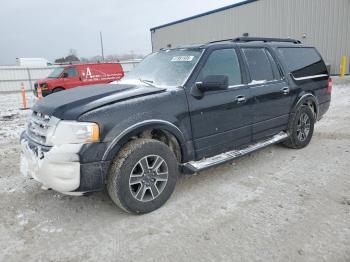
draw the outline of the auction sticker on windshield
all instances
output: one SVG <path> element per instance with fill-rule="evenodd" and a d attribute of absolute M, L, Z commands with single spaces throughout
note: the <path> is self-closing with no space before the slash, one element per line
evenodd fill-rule
<path fill-rule="evenodd" d="M 188 62 L 193 60 L 194 56 L 176 56 L 172 58 L 171 61 L 172 62 Z"/>

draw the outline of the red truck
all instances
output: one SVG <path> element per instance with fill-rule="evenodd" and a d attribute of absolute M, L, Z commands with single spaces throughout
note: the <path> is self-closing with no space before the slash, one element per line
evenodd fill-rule
<path fill-rule="evenodd" d="M 124 76 L 124 72 L 122 66 L 118 63 L 97 63 L 93 64 L 81 64 L 69 65 L 55 68 L 53 72 L 46 78 L 38 81 L 34 85 L 34 93 L 37 97 L 37 91 L 39 84 L 42 91 L 42 95 L 45 96 L 53 93 L 72 88 L 79 86 L 98 84 L 103 84 L 119 80 Z"/>

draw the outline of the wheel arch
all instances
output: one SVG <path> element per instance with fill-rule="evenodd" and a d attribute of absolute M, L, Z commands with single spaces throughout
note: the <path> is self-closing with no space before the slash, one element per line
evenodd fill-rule
<path fill-rule="evenodd" d="M 188 150 L 186 145 L 186 141 L 183 133 L 178 127 L 171 123 L 166 121 L 160 120 L 146 120 L 133 125 L 125 129 L 110 142 L 103 156 L 103 160 L 112 160 L 118 153 L 122 147 L 130 141 L 134 139 L 141 138 L 150 138 L 161 141 L 168 145 L 172 151 L 173 151 L 179 162 L 183 161 L 184 159 L 188 159 Z"/>
<path fill-rule="evenodd" d="M 55 90 L 60 89 L 67 90 L 62 86 L 55 86 L 52 90 L 53 93 L 54 91 Z"/>
<path fill-rule="evenodd" d="M 315 119 L 316 121 L 319 111 L 319 105 L 317 97 L 313 94 L 308 92 L 303 92 L 299 97 L 292 110 L 293 115 L 296 112 L 300 106 L 304 105 L 309 106 L 314 113 L 315 115 Z"/>

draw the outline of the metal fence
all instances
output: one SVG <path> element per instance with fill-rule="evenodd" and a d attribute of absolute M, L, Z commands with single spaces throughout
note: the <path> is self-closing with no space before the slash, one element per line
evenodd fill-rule
<path fill-rule="evenodd" d="M 39 67 L 35 67 L 29 68 L 18 66 L 0 66 L 0 92 L 20 91 L 21 87 L 21 83 L 23 82 L 25 86 L 26 90 L 30 90 L 33 88 L 34 82 L 40 79 L 47 77 L 52 71 L 57 66 Z"/>
<path fill-rule="evenodd" d="M 30 67 L 30 68 L 18 66 L 0 66 L 0 92 L 16 92 L 21 90 L 21 83 L 23 82 L 27 91 L 32 90 L 34 85 L 35 81 L 42 79 L 46 77 L 57 67 L 60 65 L 54 65 L 56 66 L 38 67 Z M 141 60 L 132 60 L 130 61 L 124 61 L 120 62 L 122 65 L 125 72 L 131 71 Z"/>

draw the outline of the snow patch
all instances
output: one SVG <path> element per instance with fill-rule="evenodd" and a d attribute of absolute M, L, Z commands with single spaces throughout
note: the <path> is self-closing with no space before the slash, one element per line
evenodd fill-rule
<path fill-rule="evenodd" d="M 44 226 L 46 227 L 42 227 L 41 230 L 42 231 L 48 233 L 60 233 L 64 230 L 61 228 L 57 228 L 53 226 Z"/>

